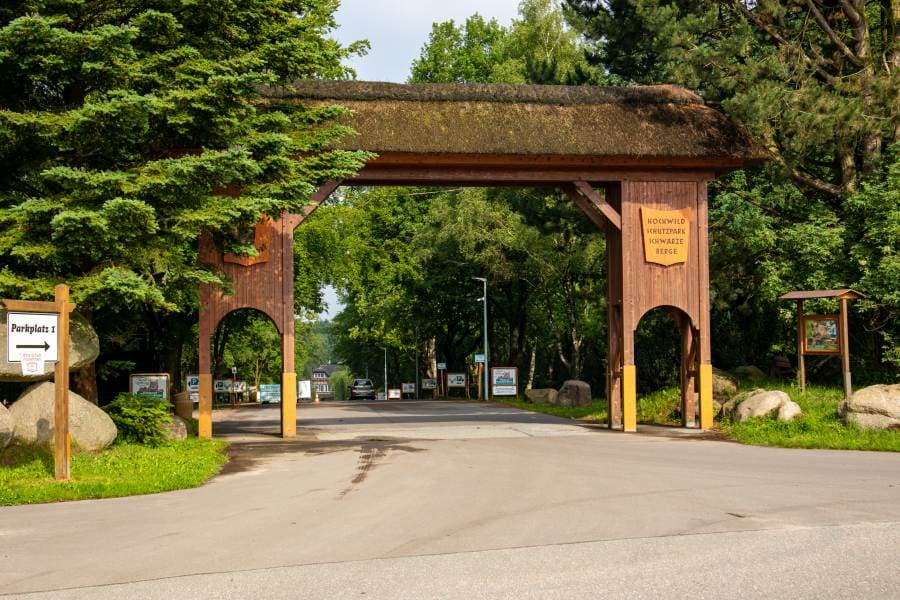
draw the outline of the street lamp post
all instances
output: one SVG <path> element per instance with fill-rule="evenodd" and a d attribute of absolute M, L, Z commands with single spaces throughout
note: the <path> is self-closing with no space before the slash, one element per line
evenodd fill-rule
<path fill-rule="evenodd" d="M 418 334 L 418 325 L 416 325 L 415 330 L 415 395 L 415 399 L 418 400 L 419 390 L 419 357 Z"/>
<path fill-rule="evenodd" d="M 473 279 L 483 282 L 483 297 L 480 299 L 483 303 L 483 337 L 484 351 L 484 396 L 485 400 L 490 399 L 489 376 L 488 339 L 487 316 L 487 279 L 483 277 L 473 277 Z"/>
<path fill-rule="evenodd" d="M 389 399 L 388 398 L 388 381 L 387 376 L 388 372 L 387 367 L 387 349 L 388 348 L 384 347 L 384 388 L 385 400 Z"/>

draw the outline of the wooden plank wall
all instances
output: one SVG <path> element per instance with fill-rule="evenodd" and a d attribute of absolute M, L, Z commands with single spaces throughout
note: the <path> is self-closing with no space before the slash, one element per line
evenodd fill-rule
<path fill-rule="evenodd" d="M 698 374 L 707 374 L 702 380 L 707 383 L 710 360 L 708 244 L 706 189 L 708 174 L 696 174 L 693 181 L 653 181 L 646 178 L 627 179 L 607 187 L 607 198 L 621 214 L 622 232 L 607 230 L 607 245 L 609 274 L 608 307 L 609 328 L 607 394 L 610 399 L 610 427 L 631 430 L 635 427 L 635 373 L 634 334 L 643 316 L 655 308 L 665 308 L 673 317 L 673 326 L 680 330 L 682 357 L 680 368 L 681 378 L 683 423 L 686 427 L 696 425 L 694 397 Z M 646 262 L 641 215 L 641 207 L 663 210 L 690 210 L 689 244 L 686 262 L 667 266 Z"/>
<path fill-rule="evenodd" d="M 228 296 L 217 286 L 201 284 L 200 295 L 200 373 L 209 373 L 211 368 L 209 343 L 213 333 L 223 318 L 233 311 L 244 308 L 256 309 L 269 317 L 283 337 L 290 335 L 293 350 L 293 250 L 292 227 L 289 231 L 284 218 L 269 221 L 271 229 L 269 237 L 270 243 L 268 260 L 248 266 L 225 261 L 222 253 L 208 234 L 202 234 L 200 240 L 200 259 L 202 263 L 222 272 L 232 281 L 232 291 Z M 293 351 L 285 354 L 286 362 L 293 363 Z"/>

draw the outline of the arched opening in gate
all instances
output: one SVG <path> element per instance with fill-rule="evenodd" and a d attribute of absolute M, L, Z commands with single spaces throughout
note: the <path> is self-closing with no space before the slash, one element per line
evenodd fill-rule
<path fill-rule="evenodd" d="M 688 91 L 670 86 L 611 88 L 551 86 L 415 85 L 318 81 L 268 91 L 269 102 L 349 107 L 345 123 L 358 132 L 340 143 L 343 148 L 373 152 L 377 156 L 350 180 L 324 183 L 302 213 L 263 219 L 257 227 L 257 241 L 270 240 L 253 265 L 224 256 L 206 235 L 201 240 L 201 261 L 226 273 L 233 283 L 233 294 L 205 285 L 201 291 L 200 340 L 200 434 L 211 437 L 211 379 L 208 346 L 213 324 L 235 307 L 254 307 L 266 311 L 281 328 L 283 349 L 293 349 L 293 229 L 341 185 L 558 187 L 605 233 L 607 252 L 608 356 L 606 382 L 610 428 L 636 432 L 636 381 L 634 331 L 645 312 L 660 306 L 677 306 L 690 321 L 680 329 L 696 350 L 698 368 L 688 373 L 698 379 L 701 428 L 712 426 L 712 372 L 710 347 L 707 200 L 707 183 L 721 173 L 765 160 L 765 153 L 731 122 Z M 294 436 L 296 427 L 296 377 L 292 352 L 286 352 L 282 376 L 282 436 Z"/>
<path fill-rule="evenodd" d="M 235 419 L 233 411 L 227 409 L 247 406 L 246 400 L 254 400 L 253 407 L 263 409 L 271 402 L 277 402 L 281 399 L 261 393 L 274 385 L 280 385 L 283 368 L 283 359 L 281 341 L 282 333 L 272 317 L 259 309 L 251 308 L 236 308 L 222 317 L 212 331 L 209 350 L 214 387 L 213 405 L 221 409 L 216 416 L 217 429 L 218 433 L 254 433 L 271 434 L 280 432 L 280 414 L 275 410 L 259 410 L 250 418 Z"/>
<path fill-rule="evenodd" d="M 662 306 L 647 311 L 641 317 L 635 330 L 636 372 L 639 414 L 644 421 L 660 424 L 693 427 L 699 418 L 699 407 L 696 387 L 698 367 L 697 332 L 688 315 L 681 309 L 671 306 Z M 679 390 L 677 402 L 673 402 L 667 391 L 676 386 Z"/>

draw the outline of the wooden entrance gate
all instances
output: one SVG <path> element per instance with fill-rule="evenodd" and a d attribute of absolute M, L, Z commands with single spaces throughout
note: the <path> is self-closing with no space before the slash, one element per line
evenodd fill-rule
<path fill-rule="evenodd" d="M 260 257 L 254 261 L 221 255 L 208 237 L 201 238 L 201 259 L 222 270 L 234 281 L 232 296 L 208 285 L 201 289 L 200 344 L 200 434 L 211 437 L 212 377 L 210 370 L 210 336 L 224 316 L 238 308 L 255 308 L 272 317 L 283 339 L 282 436 L 296 435 L 296 378 L 293 362 L 293 230 L 340 185 L 365 186 L 387 185 L 556 187 L 563 190 L 606 235 L 608 267 L 608 362 L 606 393 L 610 406 L 610 428 L 636 431 L 636 383 L 634 333 L 643 314 L 662 306 L 674 315 L 682 340 L 682 412 L 685 426 L 712 427 L 712 377 L 709 311 L 707 184 L 720 173 L 765 160 L 765 154 L 721 114 L 705 106 L 698 97 L 682 89 L 668 86 L 621 88 L 433 84 L 410 85 L 357 82 L 308 82 L 266 92 L 270 101 L 342 105 L 354 111 L 345 119 L 359 133 L 341 142 L 344 148 L 370 151 L 378 154 L 354 179 L 322 185 L 302 214 L 264 220 L 256 227 Z"/>

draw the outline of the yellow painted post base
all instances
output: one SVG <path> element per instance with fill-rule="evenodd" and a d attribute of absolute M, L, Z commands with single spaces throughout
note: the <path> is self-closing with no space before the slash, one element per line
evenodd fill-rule
<path fill-rule="evenodd" d="M 636 405 L 637 401 L 636 394 L 636 367 L 633 365 L 624 365 L 622 372 L 623 376 L 622 384 L 623 404 L 623 431 L 628 432 L 636 432 Z"/>
<path fill-rule="evenodd" d="M 297 378 L 295 373 L 286 373 L 282 374 L 281 401 L 281 432 L 283 438 L 296 437 L 296 413 L 297 391 Z"/>
<path fill-rule="evenodd" d="M 713 425 L 713 411 L 712 407 L 713 395 L 713 373 L 711 364 L 701 364 L 699 368 L 699 375 L 700 429 L 710 429 Z"/>
<path fill-rule="evenodd" d="M 199 405 L 198 432 L 198 437 L 209 439 L 212 437 L 212 405 L 213 393 L 212 374 L 200 374 Z"/>

